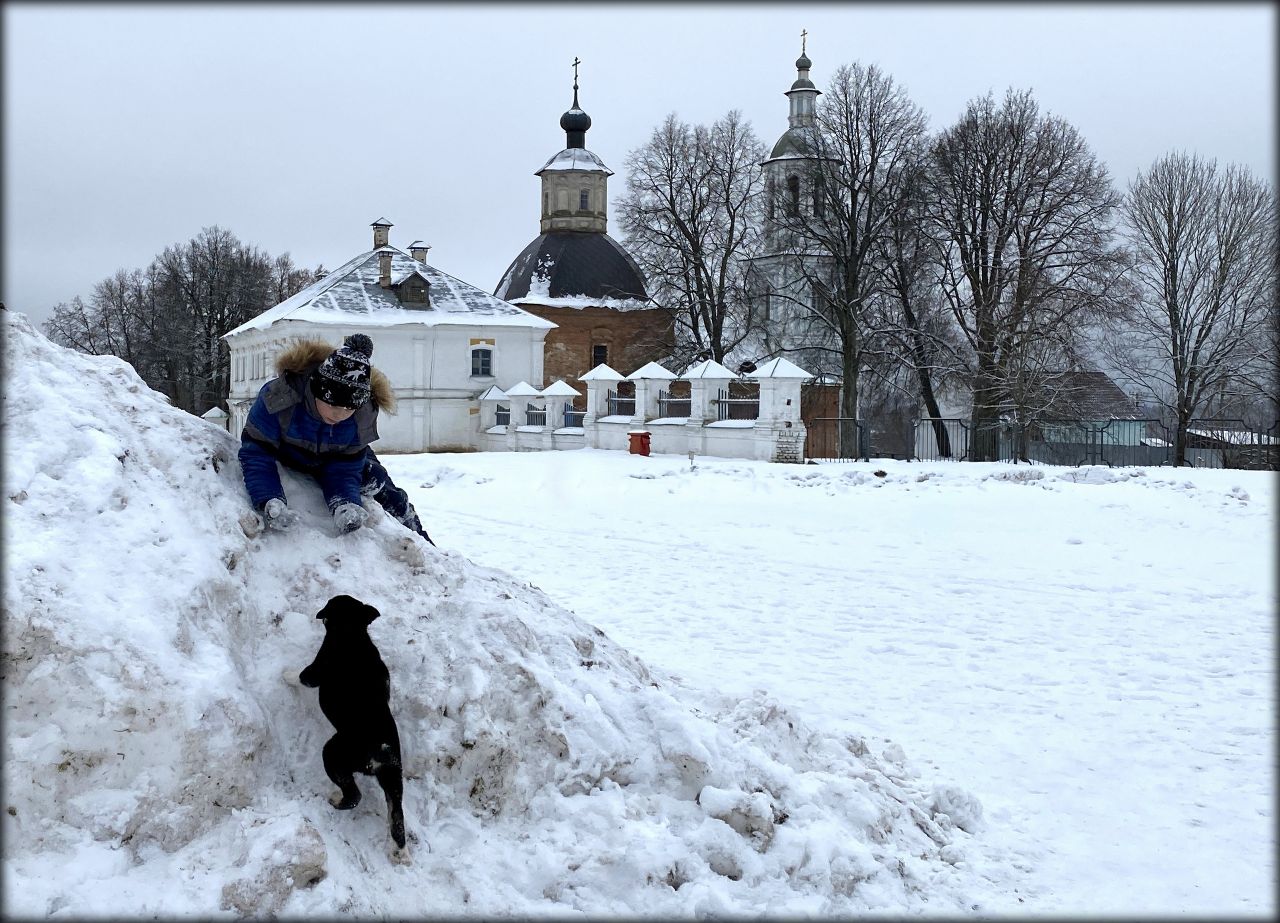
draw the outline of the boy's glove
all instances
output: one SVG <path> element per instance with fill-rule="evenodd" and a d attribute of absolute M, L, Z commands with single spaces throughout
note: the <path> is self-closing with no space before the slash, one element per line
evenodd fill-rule
<path fill-rule="evenodd" d="M 333 514 L 334 520 L 340 533 L 348 533 L 363 527 L 368 517 L 368 513 L 362 506 L 348 501 L 341 503 L 335 507 Z"/>
<path fill-rule="evenodd" d="M 297 512 L 289 509 L 284 500 L 277 498 L 271 498 L 264 506 L 262 515 L 267 527 L 274 530 L 284 531 L 293 526 L 298 520 L 299 516 Z"/>

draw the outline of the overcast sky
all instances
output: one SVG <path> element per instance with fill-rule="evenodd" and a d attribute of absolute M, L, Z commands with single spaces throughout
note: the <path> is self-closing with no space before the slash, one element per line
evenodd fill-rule
<path fill-rule="evenodd" d="M 581 57 L 580 102 L 593 121 L 586 143 L 612 170 L 609 199 L 616 201 L 625 187 L 624 159 L 673 110 L 686 121 L 708 122 L 737 107 L 769 146 L 786 128 L 788 90 L 804 28 L 819 89 L 841 63 L 877 63 L 903 85 L 939 129 L 953 122 L 971 97 L 1030 87 L 1043 108 L 1076 125 L 1121 187 L 1159 156 L 1176 148 L 1243 165 L 1275 182 L 1275 10 L 1273 4 L 794 4 L 246 5 L 4 4 L 3 302 L 37 320 L 118 269 L 144 268 L 159 251 L 216 224 L 274 255 L 288 251 L 300 265 L 334 268 L 371 246 L 370 222 L 387 216 L 397 247 L 420 237 L 432 246 L 430 264 L 491 292 L 514 256 L 539 232 L 539 167 L 565 145 L 557 120 L 572 100 L 572 59 Z"/>

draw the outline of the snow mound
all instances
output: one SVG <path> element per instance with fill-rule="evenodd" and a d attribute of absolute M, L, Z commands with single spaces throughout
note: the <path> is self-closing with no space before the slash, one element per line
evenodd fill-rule
<path fill-rule="evenodd" d="M 384 515 L 352 535 L 337 536 L 315 487 L 286 473 L 285 488 L 303 520 L 292 534 L 247 536 L 238 522 L 246 504 L 233 436 L 169 405 L 119 359 L 83 356 L 50 344 L 21 316 L 3 312 L 6 369 L 4 498 L 5 580 L 5 907 L 10 914 L 202 916 L 524 914 L 691 915 L 965 911 L 979 907 L 992 884 L 962 858 L 982 807 L 964 791 L 919 780 L 896 745 L 876 757 L 860 737 L 819 734 L 763 692 L 743 701 L 709 700 L 652 670 L 529 584 L 422 543 Z M 382 610 L 369 631 L 389 667 L 405 762 L 405 809 L 412 864 L 390 863 L 383 802 L 371 779 L 360 779 L 366 797 L 354 812 L 332 811 L 319 751 L 331 732 L 312 691 L 288 685 L 280 677 L 309 663 L 324 633 L 314 614 L 337 593 L 350 593 Z"/>
<path fill-rule="evenodd" d="M 1083 466 L 1063 472 L 1056 479 L 1080 484 L 1093 485 L 1108 484 L 1130 479 L 1132 477 L 1141 476 L 1145 473 L 1135 471 L 1117 472 L 1106 466 Z"/>
<path fill-rule="evenodd" d="M 1044 471 L 1038 468 L 1028 467 L 1015 467 L 1005 470 L 996 471 L 986 475 L 982 480 L 989 480 L 1016 483 L 1030 483 L 1042 480 L 1045 476 Z"/>

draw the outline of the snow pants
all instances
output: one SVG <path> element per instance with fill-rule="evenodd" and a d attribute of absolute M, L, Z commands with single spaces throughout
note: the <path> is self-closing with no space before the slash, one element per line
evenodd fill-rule
<path fill-rule="evenodd" d="M 435 544 L 423 528 L 419 518 L 406 493 L 392 482 L 390 475 L 370 448 L 367 453 L 365 466 L 362 473 L 361 496 L 373 498 L 390 515 L 408 528 L 418 533 L 430 544 Z"/>

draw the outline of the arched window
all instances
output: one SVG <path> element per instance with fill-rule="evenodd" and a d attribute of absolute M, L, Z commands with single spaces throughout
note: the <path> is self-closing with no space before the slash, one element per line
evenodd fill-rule
<path fill-rule="evenodd" d="M 581 189 L 579 197 L 579 211 L 585 211 L 589 210 L 590 198 L 590 194 L 589 189 Z"/>
<path fill-rule="evenodd" d="M 493 357 L 493 349 L 485 347 L 476 347 L 471 349 L 472 377 L 492 377 Z"/>
<path fill-rule="evenodd" d="M 817 174 L 814 178 L 812 191 L 813 203 L 813 213 L 815 217 L 821 218 L 825 216 L 826 208 L 826 200 L 825 191 L 821 174 Z"/>
<path fill-rule="evenodd" d="M 792 175 L 787 178 L 788 195 L 787 208 L 787 214 L 794 217 L 799 215 L 800 193 L 800 178 L 796 175 Z"/>

